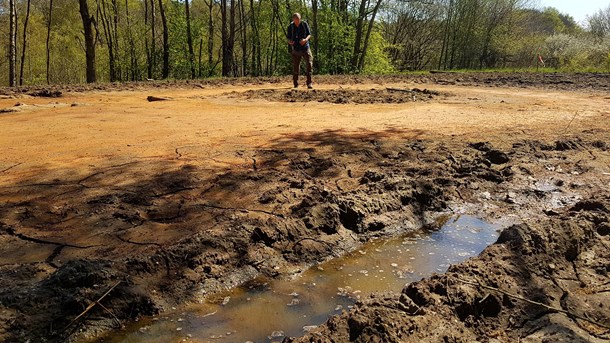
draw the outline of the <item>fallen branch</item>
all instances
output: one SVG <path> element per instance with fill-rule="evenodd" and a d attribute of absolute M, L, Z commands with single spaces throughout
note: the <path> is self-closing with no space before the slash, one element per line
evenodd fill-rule
<path fill-rule="evenodd" d="M 432 74 L 457 74 L 458 72 L 453 71 L 439 70 L 430 70 L 429 73 Z"/>
<path fill-rule="evenodd" d="M 392 88 L 388 87 L 389 88 L 385 88 L 389 91 L 393 91 L 409 93 L 416 93 L 412 90 L 408 89 Z"/>
<path fill-rule="evenodd" d="M 100 303 L 104 298 L 122 282 L 120 279 L 116 284 L 115 284 L 107 291 L 96 301 L 90 304 L 87 307 L 84 311 L 75 318 L 65 327 L 63 331 L 65 331 L 73 324 L 91 310 L 95 305 L 99 305 L 105 309 Z M 118 320 L 118 318 L 114 317 Z"/>
<path fill-rule="evenodd" d="M 495 287 L 485 285 L 479 282 L 474 282 L 458 278 L 457 280 L 465 284 L 477 286 L 490 290 L 498 292 L 512 298 L 519 300 L 551 310 L 557 312 L 565 314 L 570 317 L 573 317 L 578 319 L 583 320 L 600 327 L 610 330 L 610 326 L 594 321 L 585 317 L 568 311 L 561 308 L 554 307 L 546 304 L 528 299 L 519 295 L 513 294 Z"/>
<path fill-rule="evenodd" d="M 24 163 L 18 163 L 16 164 L 15 164 L 5 169 L 1 170 L 0 169 L 0 173 L 2 173 L 14 168 Z M 1 111 L 0 109 L 0 113 L 2 113 Z"/>
<path fill-rule="evenodd" d="M 121 327 L 122 325 L 120 319 L 111 311 L 100 303 L 97 304 L 105 311 L 109 314 L 116 320 L 118 325 Z"/>

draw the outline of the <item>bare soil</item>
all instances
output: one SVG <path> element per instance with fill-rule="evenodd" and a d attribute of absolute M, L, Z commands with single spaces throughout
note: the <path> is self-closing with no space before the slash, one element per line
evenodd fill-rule
<path fill-rule="evenodd" d="M 610 267 L 610 151 L 610 77 L 606 74 L 474 74 L 438 73 L 418 76 L 374 77 L 316 77 L 315 90 L 291 90 L 288 78 L 139 83 L 0 90 L 0 290 L 0 339 L 9 342 L 82 341 L 100 336 L 139 316 L 154 314 L 181 303 L 197 301 L 261 275 L 287 277 L 325 259 L 344 254 L 375 236 L 389 236 L 424 226 L 432 230 L 440 214 L 463 213 L 507 223 L 499 240 L 477 257 L 442 274 L 407 286 L 400 294 L 373 295 L 299 341 L 367 342 L 446 341 L 608 341 Z M 148 95 L 167 100 L 149 103 Z"/>

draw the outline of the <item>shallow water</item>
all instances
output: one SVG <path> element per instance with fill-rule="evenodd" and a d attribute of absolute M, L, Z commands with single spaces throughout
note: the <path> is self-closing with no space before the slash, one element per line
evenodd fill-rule
<path fill-rule="evenodd" d="M 359 297 L 372 292 L 389 291 L 399 292 L 406 283 L 419 280 L 436 272 L 442 273 L 452 264 L 461 262 L 472 256 L 477 255 L 496 240 L 498 234 L 495 226 L 472 217 L 460 216 L 449 220 L 438 231 L 413 233 L 389 240 L 377 240 L 363 246 L 360 250 L 310 269 L 291 280 L 271 280 L 259 279 L 237 288 L 203 304 L 188 306 L 156 318 L 142 320 L 113 337 L 104 341 L 114 343 L 159 342 L 281 342 L 284 336 L 299 336 L 309 329 L 326 321 L 328 317 L 350 308 Z"/>

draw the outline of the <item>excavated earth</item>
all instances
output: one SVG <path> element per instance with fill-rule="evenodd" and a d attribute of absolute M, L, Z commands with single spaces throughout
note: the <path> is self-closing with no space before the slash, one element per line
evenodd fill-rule
<path fill-rule="evenodd" d="M 499 240 L 479 255 L 438 275 L 407 285 L 394 293 L 373 294 L 303 337 L 285 339 L 289 342 L 556 342 L 602 342 L 610 340 L 610 79 L 607 74 L 437 73 L 413 76 L 363 77 L 333 76 L 315 78 L 315 90 L 291 90 L 289 78 L 164 82 L 0 89 L 0 250 L 0 342 L 105 341 L 103 336 L 140 317 L 157 314 L 179 304 L 200 301 L 259 276 L 288 277 L 322 261 L 345 254 L 374 237 L 390 237 L 409 230 L 434 229 L 443 214 L 470 214 L 503 225 Z"/>

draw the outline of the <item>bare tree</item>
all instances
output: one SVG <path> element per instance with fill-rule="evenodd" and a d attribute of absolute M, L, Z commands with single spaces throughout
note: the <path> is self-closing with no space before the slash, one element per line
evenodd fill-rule
<path fill-rule="evenodd" d="M 413 1 L 406 3 L 393 3 L 387 11 L 387 20 L 383 22 L 383 31 L 384 37 L 389 44 L 389 53 L 395 67 L 399 70 L 419 70 L 429 67 L 432 59 L 440 55 L 439 59 L 443 60 L 443 52 L 446 47 L 442 44 L 445 33 L 442 15 L 444 9 L 438 2 L 426 3 L 422 1 Z M 448 22 L 450 18 L 448 16 L 444 18 Z"/>
<path fill-rule="evenodd" d="M 592 15 L 587 17 L 588 26 L 591 32 L 598 41 L 602 40 L 605 37 L 610 35 L 610 5 L 605 9 L 601 9 L 596 13 Z"/>

